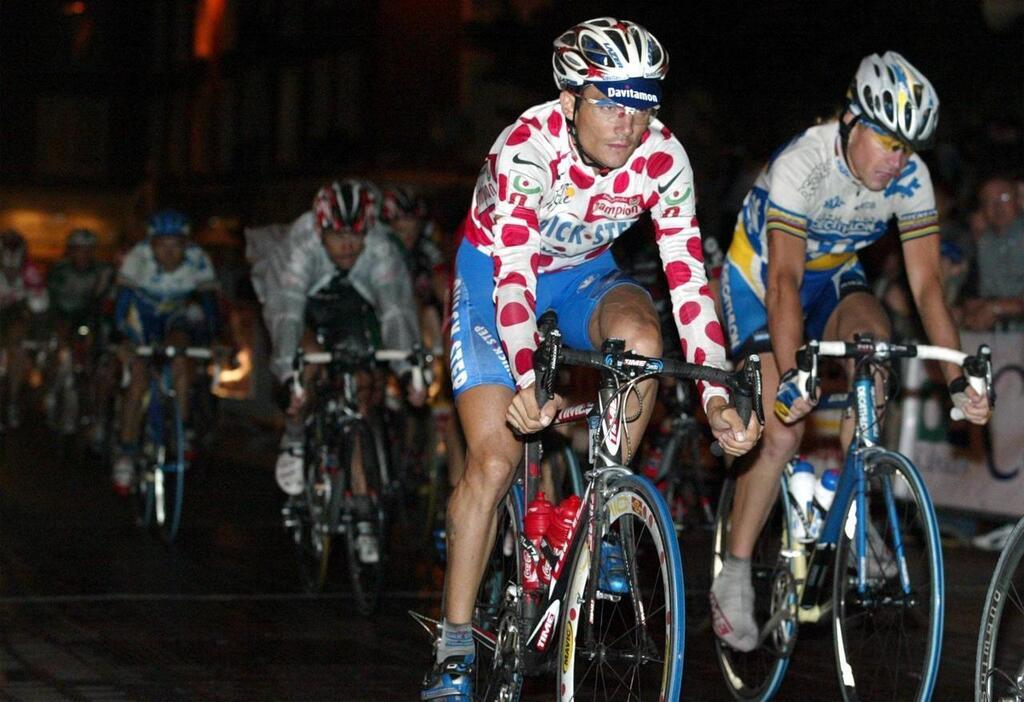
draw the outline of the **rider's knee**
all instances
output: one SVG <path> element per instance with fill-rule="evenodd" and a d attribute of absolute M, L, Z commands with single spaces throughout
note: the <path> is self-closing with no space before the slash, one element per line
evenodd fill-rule
<path fill-rule="evenodd" d="M 472 451 L 467 458 L 467 466 L 463 476 L 463 481 L 477 493 L 481 493 L 481 497 L 489 495 L 493 497 L 495 502 L 507 490 L 511 475 L 515 468 L 506 458 L 496 451 Z"/>
<path fill-rule="evenodd" d="M 642 355 L 651 356 L 661 356 L 663 351 L 663 339 L 660 325 L 657 318 L 647 315 L 626 315 L 615 322 L 611 327 L 608 337 L 625 339 L 626 348 Z"/>
<path fill-rule="evenodd" d="M 774 463 L 783 464 L 795 455 L 800 445 L 802 434 L 798 427 L 792 427 L 770 422 L 766 425 L 760 441 L 760 456 Z"/>

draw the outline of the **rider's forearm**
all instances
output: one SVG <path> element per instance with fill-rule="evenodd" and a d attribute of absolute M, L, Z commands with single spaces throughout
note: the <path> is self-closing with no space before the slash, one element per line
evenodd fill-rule
<path fill-rule="evenodd" d="M 934 345 L 958 349 L 961 349 L 959 333 L 943 297 L 939 282 L 935 280 L 923 284 L 913 291 L 917 307 L 929 342 Z M 942 363 L 942 369 L 947 383 L 963 373 L 957 364 Z"/>
<path fill-rule="evenodd" d="M 796 366 L 796 352 L 803 341 L 803 316 L 798 287 L 787 277 L 769 281 L 766 297 L 766 305 L 769 331 L 775 361 L 780 375 Z"/>

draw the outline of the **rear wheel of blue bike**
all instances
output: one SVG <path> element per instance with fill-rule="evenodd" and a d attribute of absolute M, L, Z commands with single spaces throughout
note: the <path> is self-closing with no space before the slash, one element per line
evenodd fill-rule
<path fill-rule="evenodd" d="M 514 487 L 498 508 L 496 532 L 475 602 L 472 623 L 477 652 L 474 686 L 474 699 L 483 702 L 518 699 L 522 684 L 521 654 L 525 643 L 524 638 L 528 633 L 521 630 L 521 609 L 516 586 L 520 583 L 519 570 L 521 503 L 518 490 Z"/>
<path fill-rule="evenodd" d="M 755 620 L 760 628 L 771 627 L 763 643 L 750 652 L 739 652 L 715 637 L 716 656 L 727 686 L 736 700 L 769 700 L 776 694 L 786 672 L 797 633 L 796 596 L 791 586 L 792 578 L 783 552 L 793 547 L 788 521 L 784 493 L 780 491 L 754 547 L 751 559 L 751 573 L 755 596 Z M 734 502 L 736 486 L 735 480 L 730 477 L 723 485 L 714 527 L 712 576 L 718 575 L 726 557 L 730 519 Z"/>
<path fill-rule="evenodd" d="M 997 702 L 1004 700 L 1019 702 L 1024 699 L 1024 565 L 1024 520 L 1020 520 L 1013 530 L 1001 555 L 991 581 L 985 602 L 977 649 L 975 683 L 977 702 Z"/>
<path fill-rule="evenodd" d="M 926 701 L 932 697 L 941 646 L 943 613 L 943 573 L 938 528 L 932 505 L 918 471 L 900 454 L 880 452 L 865 458 L 863 503 L 858 500 L 856 491 L 845 508 L 844 525 L 839 537 L 834 569 L 833 614 L 834 645 L 841 690 L 846 702 L 868 702 L 898 700 Z"/>
<path fill-rule="evenodd" d="M 607 524 L 605 535 L 596 546 L 603 562 L 593 569 L 591 551 L 583 545 L 568 571 L 561 576 L 571 578 L 563 602 L 558 656 L 558 700 L 680 699 L 682 681 L 685 623 L 685 606 L 682 561 L 669 509 L 653 484 L 638 475 L 612 479 L 603 513 L 597 516 L 598 524 Z M 607 558 L 618 551 L 622 558 Z"/>

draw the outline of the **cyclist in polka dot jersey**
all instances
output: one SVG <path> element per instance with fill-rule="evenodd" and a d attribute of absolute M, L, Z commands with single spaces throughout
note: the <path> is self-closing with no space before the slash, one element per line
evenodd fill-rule
<path fill-rule="evenodd" d="M 538 341 L 536 319 L 548 309 L 556 310 L 566 346 L 593 350 L 606 338 L 624 338 L 626 347 L 649 356 L 663 353 L 659 321 L 648 292 L 616 268 L 609 246 L 645 212 L 650 212 L 686 360 L 715 365 L 725 363 L 724 333 L 717 319 L 702 262 L 702 244 L 695 213 L 692 170 L 683 147 L 655 115 L 669 58 L 659 42 L 643 26 L 603 17 L 575 26 L 556 40 L 553 61 L 559 99 L 529 109 L 499 135 L 480 173 L 457 256 L 452 308 L 451 363 L 453 387 L 468 446 L 466 471 L 449 500 L 447 520 L 448 555 L 442 628 L 434 669 L 425 680 L 421 700 L 469 700 L 474 654 L 470 624 L 475 596 L 494 529 L 497 505 L 507 489 L 523 452 L 517 434 L 533 434 L 549 424 L 561 403 L 560 397 L 539 408 L 534 397 L 532 355 Z M 713 432 L 726 452 L 739 456 L 754 446 L 761 429 L 754 418 L 745 428 L 722 387 L 701 385 L 699 390 Z M 629 450 L 636 448 L 653 408 L 656 383 L 649 380 L 627 404 Z"/>

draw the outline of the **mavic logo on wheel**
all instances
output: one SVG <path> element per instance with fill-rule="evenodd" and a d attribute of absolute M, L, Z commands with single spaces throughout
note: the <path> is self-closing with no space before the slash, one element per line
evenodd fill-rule
<path fill-rule="evenodd" d="M 566 621 L 566 632 L 563 646 L 562 671 L 564 673 L 568 672 L 569 667 L 572 656 L 573 643 L 574 639 L 573 632 L 573 626 L 571 621 Z"/>

